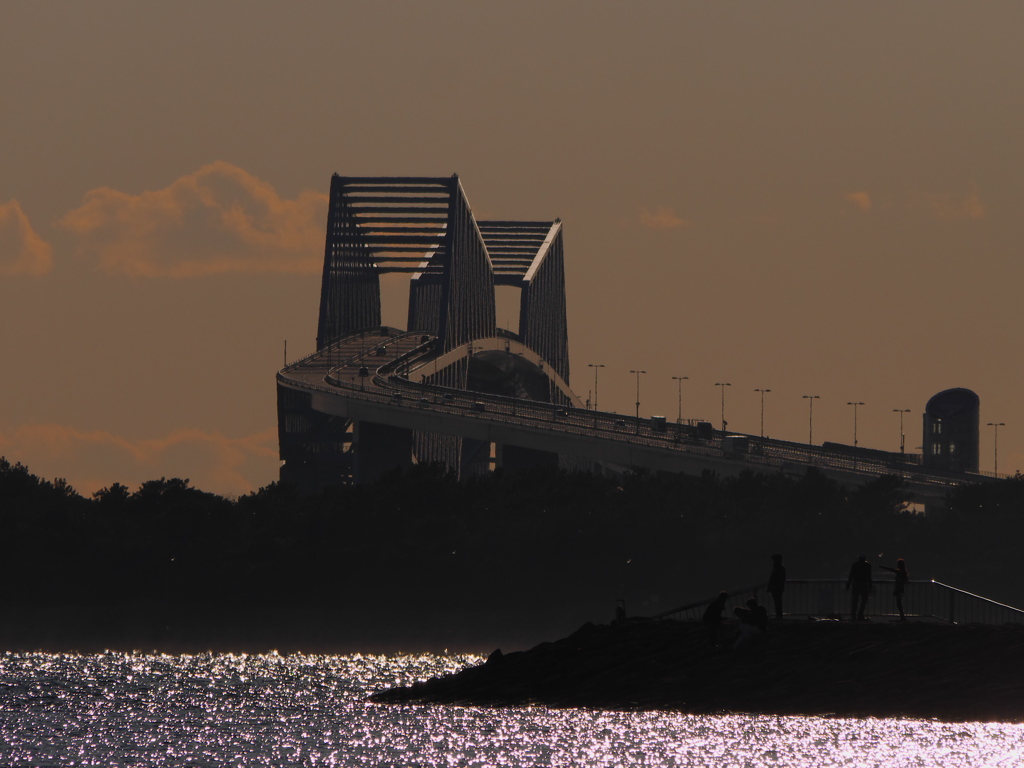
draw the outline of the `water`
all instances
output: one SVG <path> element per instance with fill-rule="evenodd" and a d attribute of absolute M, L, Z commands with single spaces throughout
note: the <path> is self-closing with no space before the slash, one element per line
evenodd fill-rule
<path fill-rule="evenodd" d="M 755 716 L 712 716 L 523 708 L 368 705 L 364 699 L 369 692 L 479 663 L 479 656 L 416 656 L 140 655 L 110 653 L 87 656 L 68 654 L 6 654 L 0 657 L 0 766 L 616 766 L 712 766 L 722 768 L 856 766 L 973 768 L 1024 765 L 1024 725 L 971 723 L 953 724 L 917 720 Z"/>

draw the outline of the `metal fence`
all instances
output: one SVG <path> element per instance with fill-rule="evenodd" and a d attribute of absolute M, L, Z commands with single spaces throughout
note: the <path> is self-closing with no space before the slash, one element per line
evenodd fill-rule
<path fill-rule="evenodd" d="M 1024 611 L 936 581 L 907 581 L 903 598 L 904 611 L 908 620 L 938 621 L 959 624 L 985 624 L 1024 623 Z M 785 618 L 851 619 L 852 595 L 846 588 L 846 580 L 814 580 L 792 579 L 787 581 L 783 599 L 783 614 Z M 876 581 L 864 614 L 870 619 L 895 621 L 899 619 L 892 581 Z M 725 611 L 728 616 L 735 607 L 743 606 L 752 597 L 767 608 L 770 616 L 774 616 L 774 605 L 765 584 L 729 591 L 730 598 Z M 658 614 L 655 618 L 669 618 L 686 621 L 699 621 L 713 597 Z"/>

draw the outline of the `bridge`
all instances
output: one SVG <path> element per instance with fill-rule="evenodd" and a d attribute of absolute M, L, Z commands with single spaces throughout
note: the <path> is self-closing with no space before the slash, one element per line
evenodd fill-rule
<path fill-rule="evenodd" d="M 924 466 L 915 456 L 832 445 L 815 446 L 716 430 L 707 422 L 668 423 L 662 418 L 645 419 L 587 408 L 571 390 L 561 222 L 475 221 L 459 178 L 336 177 L 332 179 L 316 352 L 281 369 L 277 377 L 281 478 L 311 492 L 332 484 L 373 481 L 390 471 L 420 462 L 442 462 L 462 477 L 501 468 L 548 464 L 585 470 L 621 472 L 631 468 L 728 476 L 747 471 L 805 474 L 809 466 L 845 484 L 859 484 L 888 474 L 903 479 L 914 501 L 938 503 L 956 483 L 983 481 L 983 475 Z M 388 271 L 411 274 L 408 329 L 382 326 L 379 277 Z M 494 285 L 520 288 L 519 330 L 496 327 Z"/>

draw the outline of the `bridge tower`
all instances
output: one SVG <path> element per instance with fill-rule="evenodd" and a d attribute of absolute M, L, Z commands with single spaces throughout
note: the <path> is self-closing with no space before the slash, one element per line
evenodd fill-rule
<path fill-rule="evenodd" d="M 459 177 L 334 177 L 331 181 L 317 336 L 318 352 L 353 334 L 377 331 L 381 324 L 381 274 L 408 273 L 410 282 L 407 329 L 433 338 L 435 356 L 452 358 L 427 380 L 432 385 L 462 390 L 476 387 L 473 371 L 485 365 L 473 352 L 474 342 L 497 337 L 495 285 L 511 285 L 520 289 L 519 330 L 503 332 L 533 350 L 547 365 L 546 375 L 569 383 L 569 367 L 562 222 L 476 221 Z M 297 393 L 279 391 L 279 434 L 282 463 L 281 478 L 311 489 L 338 482 L 367 481 L 392 467 L 413 462 L 442 462 L 461 474 L 480 471 L 490 465 L 491 446 L 441 434 L 346 421 L 318 412 Z M 535 461 L 550 462 L 553 456 L 518 456 L 515 448 L 498 451 L 507 464 Z M 563 405 L 570 401 L 559 388 L 547 387 L 548 397 Z M 465 348 L 467 355 L 449 355 Z"/>

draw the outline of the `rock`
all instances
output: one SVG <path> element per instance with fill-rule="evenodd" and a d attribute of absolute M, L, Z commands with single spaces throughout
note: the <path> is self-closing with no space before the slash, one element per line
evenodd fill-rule
<path fill-rule="evenodd" d="M 492 652 L 485 664 L 412 686 L 374 694 L 370 699 L 381 702 L 431 702 L 497 706 L 524 705 L 679 711 L 936 718 L 951 721 L 988 720 L 1024 723 L 1024 626 L 957 626 L 923 623 L 780 622 L 764 635 L 731 651 L 728 626 L 722 633 L 726 648 L 711 648 L 702 624 L 647 620 L 631 620 L 607 625 L 587 624 L 565 639 L 516 653 Z"/>

